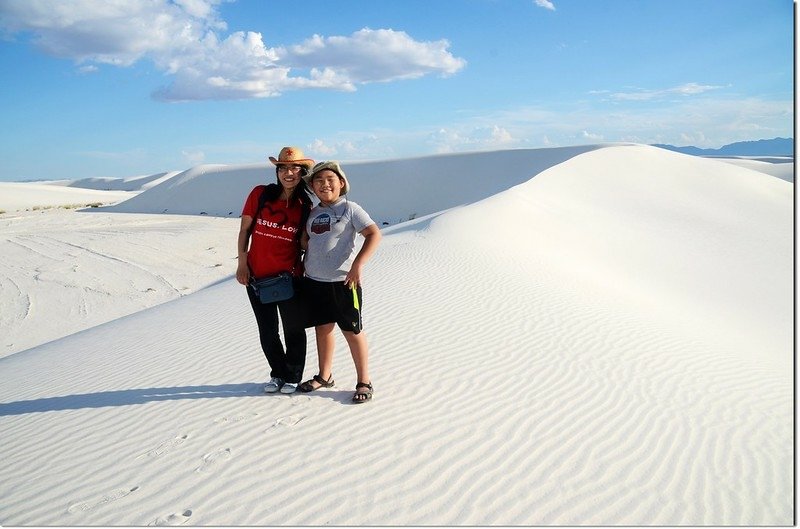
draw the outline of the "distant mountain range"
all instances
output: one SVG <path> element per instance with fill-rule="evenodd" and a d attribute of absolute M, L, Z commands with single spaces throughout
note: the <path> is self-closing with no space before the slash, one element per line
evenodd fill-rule
<path fill-rule="evenodd" d="M 672 145 L 664 144 L 652 144 L 654 146 L 686 154 L 705 156 L 794 156 L 794 142 L 793 138 L 775 138 L 767 140 L 746 141 L 738 142 L 726 145 L 718 149 L 704 149 L 692 146 L 677 147 Z"/>

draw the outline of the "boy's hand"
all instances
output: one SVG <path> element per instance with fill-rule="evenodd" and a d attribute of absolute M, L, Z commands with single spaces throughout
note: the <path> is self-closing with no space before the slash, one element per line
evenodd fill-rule
<path fill-rule="evenodd" d="M 361 270 L 361 266 L 355 264 L 347 274 L 344 281 L 345 286 L 351 288 L 355 288 L 356 286 L 360 286 Z"/>

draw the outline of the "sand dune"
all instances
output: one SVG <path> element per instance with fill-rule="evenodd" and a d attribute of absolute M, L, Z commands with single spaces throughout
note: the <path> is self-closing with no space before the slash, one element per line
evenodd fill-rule
<path fill-rule="evenodd" d="M 352 171 L 353 199 L 390 220 L 418 214 L 414 220 L 385 227 L 382 246 L 365 271 L 365 323 L 371 347 L 376 400 L 365 406 L 348 405 L 356 377 L 342 338 L 338 340 L 334 370 L 336 387 L 306 395 L 268 396 L 260 392 L 267 373 L 244 292 L 231 276 L 197 292 L 0 359 L 0 440 L 5 450 L 0 466 L 0 523 L 14 525 L 783 525 L 793 524 L 792 184 L 762 172 L 640 145 L 538 153 L 489 153 L 406 162 L 356 165 Z M 208 193 L 218 193 L 221 211 L 234 205 L 224 185 L 249 185 L 258 168 L 201 169 L 169 179 L 116 208 L 143 211 L 209 209 Z M 67 212 L 65 224 L 79 217 L 120 222 L 123 233 L 143 232 L 152 248 L 170 248 L 169 232 L 148 224 L 158 219 L 195 237 L 217 233 L 216 249 L 235 240 L 235 219 Z M 420 205 L 408 203 L 397 175 L 406 173 L 413 184 L 442 176 L 448 187 L 435 193 L 419 193 Z M 169 251 L 160 262 L 141 267 L 151 274 L 169 277 Z M 485 180 L 496 186 L 473 197 L 465 187 Z M 493 181 L 485 176 L 497 166 L 511 168 Z M 92 247 L 90 228 L 74 244 Z M 313 344 L 305 374 L 316 372 Z M 100 275 L 105 264 L 80 261 Z M 42 244 L 43 236 L 31 234 L 27 244 Z M 200 271 L 185 262 L 176 268 Z"/>
<path fill-rule="evenodd" d="M 794 164 L 792 158 L 778 157 L 734 157 L 732 158 L 718 158 L 718 160 L 775 176 L 789 182 L 794 182 Z"/>
<path fill-rule="evenodd" d="M 37 183 L 0 182 L 0 212 L 14 212 L 28 210 L 39 210 L 56 207 L 86 207 L 92 204 L 96 205 L 114 203 L 128 199 L 136 195 L 136 192 L 118 191 L 108 191 L 74 188 L 63 186 Z"/>
<path fill-rule="evenodd" d="M 132 198 L 143 191 L 175 176 L 178 172 L 169 172 L 128 178 L 88 178 L 73 180 L 62 180 L 31 182 L 0 182 L 0 211 L 9 213 L 56 208 L 76 208 L 114 204 Z"/>
<path fill-rule="evenodd" d="M 141 191 L 151 188 L 171 178 L 180 172 L 172 171 L 174 172 L 166 172 L 149 175 L 127 178 L 105 178 L 99 177 L 87 178 L 70 181 L 66 184 L 67 186 L 87 189 L 106 190 Z"/>
<path fill-rule="evenodd" d="M 538 173 L 579 154 L 600 148 L 598 145 L 562 148 L 513 150 L 479 153 L 466 153 L 377 162 L 358 162 L 345 165 L 348 178 L 355 185 L 351 197 L 355 201 L 372 205 L 371 217 L 380 225 L 393 224 L 476 201 L 529 180 Z M 241 211 L 242 196 L 256 185 L 275 181 L 273 164 L 266 163 L 224 166 L 216 165 L 201 165 L 181 173 L 149 191 L 106 210 L 115 212 L 164 213 L 198 215 L 205 214 L 226 217 L 238 217 Z"/>

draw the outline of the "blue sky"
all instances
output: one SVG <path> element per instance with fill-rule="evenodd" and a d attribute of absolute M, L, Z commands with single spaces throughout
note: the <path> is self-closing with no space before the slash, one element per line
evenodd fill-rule
<path fill-rule="evenodd" d="M 0 66 L 4 72 L 0 102 L 0 180 L 124 177 L 185 169 L 203 163 L 235 164 L 261 162 L 285 145 L 300 145 L 314 159 L 358 160 L 400 158 L 450 152 L 564 146 L 604 142 L 665 143 L 713 148 L 737 141 L 793 136 L 793 4 L 791 0 L 329 0 L 280 2 L 265 0 L 0 0 Z"/>

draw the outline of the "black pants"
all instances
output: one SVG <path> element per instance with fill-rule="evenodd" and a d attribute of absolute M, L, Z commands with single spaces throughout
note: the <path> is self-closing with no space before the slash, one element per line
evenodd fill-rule
<path fill-rule="evenodd" d="M 271 369 L 270 376 L 280 378 L 285 382 L 299 383 L 302 377 L 305 363 L 307 342 L 305 328 L 305 309 L 299 296 L 282 302 L 262 304 L 251 287 L 246 287 L 248 295 L 257 322 L 261 346 L 265 356 Z M 280 340 L 278 329 L 278 312 L 280 314 L 286 345 L 285 349 Z M 297 290 L 297 281 L 295 281 L 295 290 Z"/>

